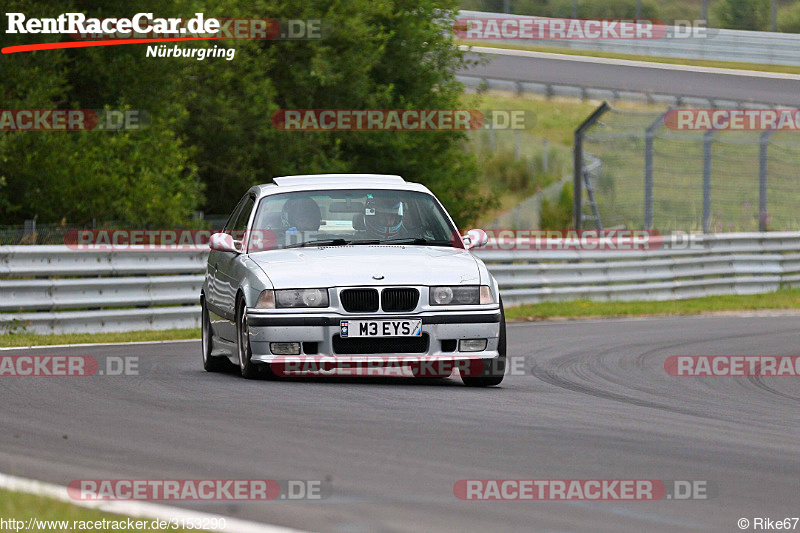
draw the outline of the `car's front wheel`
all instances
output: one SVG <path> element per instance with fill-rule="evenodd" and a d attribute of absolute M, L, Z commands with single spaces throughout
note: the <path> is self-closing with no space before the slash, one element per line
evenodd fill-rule
<path fill-rule="evenodd" d="M 240 297 L 237 307 L 237 347 L 240 371 L 242 376 L 247 379 L 255 379 L 260 375 L 259 368 L 256 363 L 251 362 L 252 352 L 249 337 L 249 331 L 247 323 L 247 310 L 246 303 L 243 297 Z"/>
<path fill-rule="evenodd" d="M 225 369 L 227 365 L 227 360 L 223 357 L 215 357 L 211 355 L 213 346 L 211 325 L 208 311 L 204 297 L 201 301 L 201 335 L 203 363 L 204 369 L 208 372 L 219 372 Z"/>
<path fill-rule="evenodd" d="M 467 375 L 462 372 L 462 380 L 466 386 L 481 387 L 495 386 L 499 384 L 503 381 L 506 367 L 506 327 L 503 304 L 501 299 L 500 304 L 500 312 L 501 314 L 498 347 L 499 356 L 495 359 L 482 359 L 480 371 L 473 375 Z"/>

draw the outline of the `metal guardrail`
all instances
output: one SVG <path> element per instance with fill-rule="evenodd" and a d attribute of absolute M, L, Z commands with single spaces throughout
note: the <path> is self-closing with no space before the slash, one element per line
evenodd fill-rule
<path fill-rule="evenodd" d="M 673 245 L 660 249 L 642 251 L 566 250 L 521 250 L 525 243 L 517 243 L 517 249 L 477 251 L 476 255 L 485 261 L 498 282 L 506 305 L 577 299 L 598 300 L 668 300 L 717 295 L 766 293 L 800 284 L 800 232 L 696 235 L 692 246 L 681 249 Z"/>
<path fill-rule="evenodd" d="M 203 281 L 207 251 L 178 247 L 160 250 L 136 249 L 114 251 L 94 250 L 77 250 L 63 246 L 0 246 L 0 331 L 27 331 L 39 333 L 69 333 L 189 328 L 200 327 L 199 295 Z"/>
<path fill-rule="evenodd" d="M 539 46 L 550 46 L 576 49 L 652 56 L 783 65 L 800 66 L 800 34 L 718 29 L 709 29 L 705 37 L 669 38 L 646 40 L 537 40 L 533 41 L 507 40 L 487 40 L 482 42 L 491 43 L 527 43 Z M 532 18 L 516 15 L 461 10 L 458 19 L 483 18 Z M 667 34 L 674 34 L 672 27 L 668 27 Z"/>
<path fill-rule="evenodd" d="M 725 108 L 766 109 L 784 106 L 790 108 L 794 107 L 780 102 L 756 102 L 732 100 L 728 98 L 711 98 L 673 95 L 654 92 L 645 92 L 584 86 L 549 83 L 541 83 L 459 74 L 455 78 L 466 87 L 474 90 L 487 89 L 512 92 L 518 95 L 532 94 L 550 97 L 561 97 L 613 102 L 622 101 L 636 102 L 673 107 L 690 106 L 701 108 Z"/>
<path fill-rule="evenodd" d="M 479 250 L 475 254 L 485 261 L 498 281 L 506 306 L 546 301 L 578 299 L 605 300 L 665 300 L 713 295 L 767 293 L 784 286 L 800 286 L 800 232 L 697 235 L 691 248 L 676 249 L 672 240 L 666 248 L 643 251 L 563 250 L 523 250 L 524 242 L 503 242 L 494 250 Z M 64 246 L 0 246 L 0 331 L 26 331 L 40 333 L 62 333 L 186 328 L 199 327 L 200 313 L 198 302 L 207 252 L 195 249 L 103 251 L 77 251 Z"/>

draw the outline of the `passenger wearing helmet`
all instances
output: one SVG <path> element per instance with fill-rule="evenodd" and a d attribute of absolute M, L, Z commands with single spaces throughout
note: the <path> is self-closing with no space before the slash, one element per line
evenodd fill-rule
<path fill-rule="evenodd" d="M 367 231 L 374 237 L 382 239 L 394 238 L 401 234 L 404 230 L 403 226 L 404 208 L 402 201 L 389 198 L 383 199 L 375 199 L 369 198 L 365 206 L 364 222 Z"/>
<path fill-rule="evenodd" d="M 321 223 L 321 214 L 320 209 L 316 202 L 310 198 L 295 198 L 287 201 L 284 205 L 282 211 L 282 223 L 287 231 L 297 231 L 301 232 L 308 231 L 317 231 Z"/>
<path fill-rule="evenodd" d="M 308 239 L 301 238 L 305 234 L 318 231 L 321 224 L 321 213 L 318 205 L 312 198 L 294 198 L 288 200 L 283 206 L 281 214 L 281 220 L 283 228 L 285 228 L 285 235 L 286 245 L 301 242 Z"/>

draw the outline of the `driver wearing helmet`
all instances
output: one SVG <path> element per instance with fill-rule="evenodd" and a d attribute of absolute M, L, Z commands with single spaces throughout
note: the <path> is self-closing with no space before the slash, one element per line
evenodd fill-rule
<path fill-rule="evenodd" d="M 404 206 L 402 201 L 389 198 L 385 199 L 378 199 L 367 202 L 365 208 L 364 222 L 367 230 L 373 236 L 382 239 L 388 239 L 397 237 L 403 230 Z"/>

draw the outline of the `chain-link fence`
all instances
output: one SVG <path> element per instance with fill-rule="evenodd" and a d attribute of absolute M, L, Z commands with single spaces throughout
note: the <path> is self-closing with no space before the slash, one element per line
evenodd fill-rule
<path fill-rule="evenodd" d="M 584 227 L 618 227 L 694 231 L 703 231 L 709 233 L 800 229 L 800 165 L 800 131 L 675 131 L 664 126 L 664 112 L 623 111 L 610 107 L 585 130 L 582 140 L 583 162 L 580 176 L 583 193 L 576 205 L 576 222 Z"/>
<path fill-rule="evenodd" d="M 24 224 L 14 225 L 0 225 L 0 245 L 57 245 L 66 244 L 76 237 L 77 231 L 88 230 L 131 230 L 136 229 L 149 230 L 157 228 L 136 228 L 129 224 L 117 221 L 100 223 L 96 222 L 84 225 L 64 223 L 58 224 L 40 224 L 33 220 L 26 220 Z M 173 228 L 161 228 L 165 229 L 189 229 L 193 228 L 222 229 L 229 215 L 204 215 Z"/>
<path fill-rule="evenodd" d="M 64 244 L 67 234 L 71 231 L 88 229 L 81 225 L 67 224 L 37 224 L 32 220 L 28 220 L 22 225 L 6 225 L 0 226 L 0 245 L 21 245 L 44 244 Z"/>

